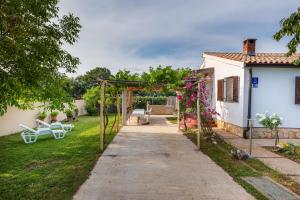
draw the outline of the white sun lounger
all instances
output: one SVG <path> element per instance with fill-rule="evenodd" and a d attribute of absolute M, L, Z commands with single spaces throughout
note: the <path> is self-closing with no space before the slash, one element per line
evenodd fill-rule
<path fill-rule="evenodd" d="M 57 122 L 49 124 L 45 122 L 38 119 L 36 119 L 37 123 L 38 123 L 39 127 L 45 128 L 56 129 L 61 129 L 67 131 L 65 132 L 71 131 L 74 127 L 74 125 L 72 124 L 62 124 L 61 122 Z"/>
<path fill-rule="evenodd" d="M 26 144 L 35 143 L 40 135 L 44 135 L 51 134 L 53 135 L 55 139 L 60 139 L 64 138 L 66 131 L 62 130 L 52 130 L 49 128 L 39 128 L 36 130 L 33 129 L 25 125 L 21 124 L 19 126 L 25 129 L 21 134 L 22 139 L 23 139 Z"/>

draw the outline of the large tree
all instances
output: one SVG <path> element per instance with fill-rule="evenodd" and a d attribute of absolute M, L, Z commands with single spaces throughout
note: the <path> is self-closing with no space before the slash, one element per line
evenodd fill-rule
<path fill-rule="evenodd" d="M 0 93 L 0 115 L 6 112 L 7 106 L 14 106 L 25 109 L 32 106 L 34 102 L 46 102 L 53 109 L 63 109 L 63 102 L 70 102 L 71 100 L 66 94 L 61 85 L 63 78 L 63 73 L 68 72 L 74 72 L 79 63 L 79 59 L 73 56 L 61 47 L 64 45 L 71 45 L 76 42 L 81 27 L 79 23 L 79 18 L 71 14 L 59 16 L 58 0 L 37 1 L 35 0 L 0 0 Z"/>
<path fill-rule="evenodd" d="M 71 97 L 76 98 L 82 98 L 83 94 L 84 94 L 88 91 L 87 90 L 92 88 L 98 85 L 98 79 L 108 79 L 111 77 L 111 73 L 109 69 L 102 67 L 97 67 L 87 72 L 83 75 L 81 75 L 75 78 L 71 78 L 65 77 L 64 83 L 63 84 L 65 89 Z"/>
<path fill-rule="evenodd" d="M 290 40 L 287 45 L 288 49 L 288 51 L 287 55 L 289 56 L 295 53 L 296 53 L 298 45 L 300 44 L 300 7 L 296 10 L 297 11 L 293 13 L 287 18 L 283 18 L 280 22 L 280 30 L 274 34 L 273 38 L 277 41 L 278 41 L 285 37 L 289 37 L 291 39 Z"/>
<path fill-rule="evenodd" d="M 88 89 L 89 89 L 94 86 L 98 85 L 98 79 L 109 79 L 111 76 L 111 72 L 108 68 L 102 67 L 97 67 L 93 69 L 89 71 L 88 71 L 83 75 L 77 77 L 76 80 L 82 83 L 85 90 Z"/>

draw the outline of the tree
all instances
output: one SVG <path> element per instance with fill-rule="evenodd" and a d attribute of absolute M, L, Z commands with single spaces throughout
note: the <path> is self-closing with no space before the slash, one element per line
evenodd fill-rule
<path fill-rule="evenodd" d="M 108 69 L 104 67 L 97 67 L 87 72 L 83 75 L 76 78 L 76 79 L 84 84 L 85 89 L 88 89 L 93 87 L 97 85 L 98 83 L 98 79 L 109 79 L 111 76 L 111 71 Z"/>
<path fill-rule="evenodd" d="M 139 74 L 135 73 L 132 74 L 129 70 L 123 69 L 125 70 L 120 70 L 115 74 L 114 79 L 117 80 L 125 80 L 129 81 L 130 80 L 135 81 L 139 80 Z"/>
<path fill-rule="evenodd" d="M 80 30 L 79 18 L 71 14 L 65 15 L 61 17 L 58 14 L 59 9 L 57 5 L 58 0 L 37 1 L 35 0 L 0 0 L 0 78 L 1 82 L 0 87 L 1 94 L 0 99 L 0 115 L 4 114 L 8 106 L 15 106 L 22 109 L 30 108 L 34 102 L 46 102 L 49 107 L 61 109 L 64 102 L 71 102 L 62 86 L 64 72 L 74 72 L 79 63 L 79 59 L 73 56 L 61 47 L 63 45 L 71 45 L 75 43 L 78 37 Z"/>
<path fill-rule="evenodd" d="M 98 85 L 98 79 L 108 79 L 112 77 L 110 70 L 106 68 L 102 67 L 97 67 L 87 72 L 83 75 L 81 75 L 75 78 L 66 78 L 64 86 L 65 90 L 69 93 L 69 95 L 75 98 L 80 98 L 85 94 L 87 90 L 92 88 Z"/>
<path fill-rule="evenodd" d="M 80 99 L 82 96 L 86 91 L 85 81 L 84 83 L 82 80 L 78 80 L 77 78 L 73 78 L 65 77 L 63 83 L 63 87 L 70 97 L 77 99 Z"/>
<path fill-rule="evenodd" d="M 296 12 L 292 13 L 288 18 L 283 18 L 280 22 L 280 26 L 281 26 L 280 30 L 273 35 L 273 38 L 277 41 L 279 41 L 286 36 L 291 38 L 287 45 L 288 49 L 288 51 L 287 55 L 290 56 L 295 53 L 296 53 L 298 45 L 300 44 L 300 7 L 299 7 Z"/>
<path fill-rule="evenodd" d="M 190 70 L 186 68 L 174 70 L 171 66 L 161 67 L 163 66 L 157 66 L 159 67 L 155 68 L 150 67 L 149 72 L 149 74 L 145 73 L 142 74 L 142 79 L 149 82 L 148 83 L 148 84 L 151 88 L 156 85 L 160 85 L 162 88 L 164 92 L 175 92 L 176 89 L 182 85 L 183 79 L 186 76 L 190 73 Z"/>

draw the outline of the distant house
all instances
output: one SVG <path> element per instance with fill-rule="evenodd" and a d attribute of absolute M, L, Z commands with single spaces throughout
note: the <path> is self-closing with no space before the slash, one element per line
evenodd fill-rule
<path fill-rule="evenodd" d="M 203 53 L 203 64 L 198 72 L 205 74 L 212 77 L 209 86 L 212 92 L 210 97 L 212 104 L 220 114 L 216 121 L 218 126 L 242 137 L 246 137 L 248 132 L 248 119 L 255 119 L 257 113 L 265 113 L 267 110 L 270 114 L 276 113 L 283 118 L 282 130 L 280 128 L 280 134 L 281 138 L 300 138 L 300 65 L 293 65 L 294 62 L 300 55 L 294 55 L 290 57 L 286 57 L 284 53 L 256 53 L 256 39 L 248 39 L 243 42 L 243 53 L 215 52 L 207 52 Z M 256 128 L 253 135 L 260 138 L 270 138 L 271 134 L 260 126 L 256 119 L 254 125 Z"/>

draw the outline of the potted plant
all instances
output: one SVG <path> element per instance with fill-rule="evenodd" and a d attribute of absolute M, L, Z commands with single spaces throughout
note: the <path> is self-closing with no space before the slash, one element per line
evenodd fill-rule
<path fill-rule="evenodd" d="M 274 132 L 275 138 L 275 145 L 276 147 L 279 142 L 278 128 L 282 123 L 282 118 L 281 118 L 276 114 L 269 115 L 268 113 L 264 114 L 259 114 L 259 112 L 256 116 L 258 120 L 259 123 L 264 127 L 270 129 L 271 132 Z"/>
<path fill-rule="evenodd" d="M 66 108 L 65 113 L 67 117 L 67 121 L 71 121 L 73 117 L 73 111 L 71 109 L 67 109 Z"/>
<path fill-rule="evenodd" d="M 51 116 L 51 122 L 56 122 L 57 121 L 57 117 L 59 113 L 60 112 L 54 111 L 53 110 L 50 114 Z"/>
<path fill-rule="evenodd" d="M 47 113 L 44 111 L 40 112 L 38 115 L 38 119 L 42 121 L 44 121 L 47 116 Z"/>

